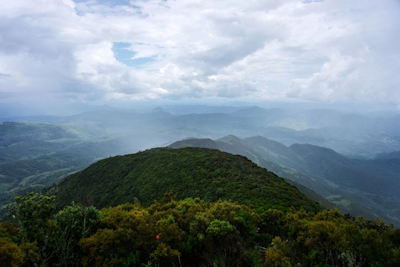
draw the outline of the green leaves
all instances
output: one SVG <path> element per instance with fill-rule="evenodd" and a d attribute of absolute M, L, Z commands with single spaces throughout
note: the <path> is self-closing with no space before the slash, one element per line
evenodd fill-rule
<path fill-rule="evenodd" d="M 286 183 L 283 179 L 251 162 L 242 156 L 233 155 L 216 150 L 197 148 L 169 149 L 157 148 L 130 155 L 107 158 L 96 163 L 86 169 L 67 178 L 58 184 L 57 203 L 59 208 L 79 199 L 83 195 L 92 195 L 98 208 L 119 205 L 128 202 L 139 201 L 144 206 L 150 206 L 154 200 L 160 201 L 166 192 L 173 192 L 180 199 L 199 197 L 206 201 L 227 200 L 231 199 L 247 204 L 253 204 L 259 207 L 280 209 L 288 211 L 292 205 L 297 208 L 306 207 L 311 211 L 319 211 L 321 208 L 319 204 L 309 199 L 292 186 Z"/>
<path fill-rule="evenodd" d="M 206 231 L 206 233 L 211 235 L 215 237 L 221 237 L 225 236 L 230 233 L 235 233 L 239 234 L 239 233 L 234 226 L 232 226 L 229 222 L 225 221 L 217 220 L 213 220 L 208 227 Z"/>
<path fill-rule="evenodd" d="M 54 198 L 36 194 L 29 194 L 25 197 L 19 197 L 14 212 L 21 224 L 23 236 L 31 238 L 34 233 L 39 237 L 33 241 L 18 236 L 22 235 L 15 226 L 5 223 L 0 223 L 0 253 L 9 266 L 21 266 L 23 260 L 28 265 L 67 266 L 139 266 L 143 265 L 160 266 L 215 266 L 262 266 L 293 266 L 299 263 L 304 266 L 400 266 L 400 231 L 380 220 L 370 221 L 360 218 L 356 220 L 346 217 L 336 210 L 315 213 L 293 208 L 287 213 L 278 210 L 258 208 L 229 201 L 206 202 L 198 198 L 177 201 L 171 193 L 167 193 L 160 202 L 156 201 L 149 207 L 128 203 L 119 206 L 106 208 L 98 212 L 95 208 L 73 203 L 60 211 L 51 219 L 51 212 L 54 208 Z M 265 258 L 260 257 L 260 249 L 265 252 Z M 26 222 L 37 222 L 32 226 Z"/>
<path fill-rule="evenodd" d="M 53 249 L 57 252 L 56 255 L 61 266 L 73 266 L 79 264 L 81 254 L 78 243 L 81 238 L 90 236 L 96 229 L 95 228 L 100 221 L 100 215 L 97 209 L 92 206 L 90 208 L 73 202 L 71 206 L 67 206 L 55 215 L 57 237 Z"/>
<path fill-rule="evenodd" d="M 64 209 L 60 211 L 56 214 L 55 219 L 57 223 L 57 226 L 63 229 L 69 228 L 69 230 L 74 237 L 78 240 L 83 237 L 87 237 L 93 232 L 94 228 L 99 221 L 100 223 L 100 215 L 97 209 L 92 206 L 90 207 L 86 207 L 82 205 L 78 205 L 73 202 L 70 206 L 65 207 Z"/>
<path fill-rule="evenodd" d="M 17 267 L 22 265 L 24 261 L 24 256 L 21 250 L 18 246 L 18 245 L 0 237 L 0 255 L 1 265 L 4 266 Z"/>
<path fill-rule="evenodd" d="M 19 196 L 15 198 L 16 205 L 12 211 L 12 213 L 18 221 L 21 227 L 24 231 L 25 237 L 28 241 L 32 242 L 36 240 L 39 242 L 44 242 L 46 232 L 48 228 L 48 221 L 52 213 L 55 209 L 55 196 L 47 196 L 40 194 L 31 193 L 27 193 L 27 197 L 21 197 Z"/>

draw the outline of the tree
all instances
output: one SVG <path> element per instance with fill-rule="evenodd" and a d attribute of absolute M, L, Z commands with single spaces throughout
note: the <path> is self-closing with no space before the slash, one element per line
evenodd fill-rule
<path fill-rule="evenodd" d="M 30 251 L 36 251 L 31 246 L 36 243 L 37 248 L 40 258 L 41 265 L 45 267 L 54 255 L 55 252 L 52 247 L 54 241 L 51 233 L 54 231 L 54 224 L 50 221 L 50 217 L 55 208 L 55 196 L 47 196 L 40 194 L 33 193 L 27 193 L 27 197 L 15 196 L 16 205 L 12 210 L 12 214 L 17 220 L 23 232 L 23 247 L 30 247 L 29 252 Z"/>
<path fill-rule="evenodd" d="M 18 267 L 22 266 L 22 265 L 24 261 L 24 255 L 18 245 L 5 239 L 0 237 L 0 258 L 1 266 Z"/>
<path fill-rule="evenodd" d="M 57 239 L 55 243 L 55 249 L 60 266 L 70 266 L 79 265 L 81 254 L 78 243 L 81 238 L 90 236 L 94 231 L 97 224 L 100 220 L 100 216 L 98 210 L 92 206 L 88 207 L 76 204 L 72 201 L 72 205 L 66 207 L 57 213 L 55 217 L 57 230 Z"/>
<path fill-rule="evenodd" d="M 36 240 L 39 242 L 44 242 L 48 228 L 48 221 L 52 213 L 55 209 L 55 196 L 48 196 L 37 194 L 33 193 L 27 193 L 26 197 L 19 196 L 15 197 L 16 205 L 12 211 L 13 216 L 17 219 L 19 224 L 23 230 L 25 239 L 31 242 Z"/>

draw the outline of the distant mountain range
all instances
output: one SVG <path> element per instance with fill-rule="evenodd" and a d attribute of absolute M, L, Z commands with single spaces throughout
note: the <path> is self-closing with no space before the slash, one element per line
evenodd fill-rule
<path fill-rule="evenodd" d="M 231 134 L 242 138 L 259 135 L 282 143 L 288 146 L 297 143 L 306 143 L 333 149 L 339 153 L 353 157 L 373 157 L 378 154 L 396 151 L 400 150 L 400 115 L 396 113 L 375 113 L 367 114 L 344 112 L 334 110 L 322 109 L 304 110 L 272 108 L 268 109 L 255 106 L 246 107 L 200 106 L 173 106 L 157 107 L 150 111 L 141 111 L 136 109 L 128 110 L 118 109 L 107 106 L 98 107 L 86 112 L 72 116 L 60 117 L 43 116 L 3 118 L 2 121 L 21 121 L 46 122 L 71 127 L 85 136 L 98 137 L 133 134 L 161 134 L 165 139 L 178 140 L 190 136 L 200 138 L 211 138 L 216 139 Z"/>

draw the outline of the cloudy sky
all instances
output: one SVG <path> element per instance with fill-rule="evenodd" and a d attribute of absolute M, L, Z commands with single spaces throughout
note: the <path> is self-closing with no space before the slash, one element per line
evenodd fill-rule
<path fill-rule="evenodd" d="M 400 106 L 400 0 L 327 0 L 323 1 L 279 0 L 231 0 L 227 1 L 183 0 L 139 0 L 135 1 L 121 0 L 0 0 L 0 103 L 35 100 L 82 102 L 86 103 L 104 101 L 164 99 L 173 100 L 223 98 L 241 100 L 245 99 L 283 101 L 303 100 L 329 103 L 343 101 Z"/>

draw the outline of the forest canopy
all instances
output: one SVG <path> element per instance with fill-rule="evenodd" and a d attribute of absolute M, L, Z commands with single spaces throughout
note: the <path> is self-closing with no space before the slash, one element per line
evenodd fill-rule
<path fill-rule="evenodd" d="M 326 210 L 319 212 L 308 212 L 303 209 L 292 209 L 286 212 L 275 209 L 266 209 L 238 203 L 229 200 L 208 202 L 195 197 L 177 201 L 172 193 L 168 193 L 159 201 L 155 201 L 148 207 L 144 207 L 137 203 L 128 203 L 99 210 L 92 206 L 72 203 L 55 214 L 55 197 L 30 193 L 24 197 L 18 197 L 13 212 L 16 223 L 0 222 L 0 256 L 4 266 L 253 266 L 400 266 L 400 229 L 395 229 L 378 218 L 373 221 L 342 215 L 338 210 Z"/>

